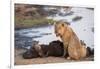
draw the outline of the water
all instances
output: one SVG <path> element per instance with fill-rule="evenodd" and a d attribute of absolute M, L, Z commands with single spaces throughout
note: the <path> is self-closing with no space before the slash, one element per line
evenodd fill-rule
<path fill-rule="evenodd" d="M 92 30 L 94 27 L 94 17 L 93 19 L 94 15 L 94 11 L 92 10 L 91 10 L 84 8 L 72 8 L 71 11 L 74 12 L 73 14 L 69 15 L 61 16 L 58 14 L 56 14 L 56 15 L 52 17 L 53 16 L 49 16 L 46 18 L 50 19 L 59 20 L 63 20 L 67 21 L 71 23 L 71 25 L 70 25 L 79 38 L 81 40 L 85 40 L 83 41 L 87 44 L 86 45 L 93 48 L 94 46 L 94 32 Z M 32 38 L 32 41 L 39 41 L 39 44 L 48 44 L 52 41 L 56 40 L 60 40 L 60 38 L 57 38 L 55 34 L 54 33 L 54 26 L 52 25 L 48 26 L 42 27 L 33 28 L 18 30 L 15 31 L 15 34 L 19 34 L 19 36 L 27 37 Z M 81 16 L 82 18 L 78 20 L 74 21 L 71 20 L 74 18 L 78 16 Z M 17 36 L 16 38 L 18 38 Z M 64 13 L 65 15 L 65 12 Z"/>

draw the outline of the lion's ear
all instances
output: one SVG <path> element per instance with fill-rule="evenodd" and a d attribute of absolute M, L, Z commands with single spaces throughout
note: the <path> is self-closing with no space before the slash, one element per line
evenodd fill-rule
<path fill-rule="evenodd" d="M 70 25 L 70 23 L 68 22 L 64 22 L 68 25 Z"/>

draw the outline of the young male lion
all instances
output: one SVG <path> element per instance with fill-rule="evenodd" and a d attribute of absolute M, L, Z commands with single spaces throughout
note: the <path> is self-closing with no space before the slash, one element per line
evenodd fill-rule
<path fill-rule="evenodd" d="M 63 56 L 65 56 L 65 55 L 68 50 L 69 57 L 76 60 L 80 59 L 86 56 L 86 47 L 81 45 L 81 43 L 79 39 L 75 33 L 69 25 L 69 24 L 62 21 L 58 21 L 57 23 L 56 21 L 55 28 L 55 32 L 56 36 L 60 36 L 61 40 L 63 41 L 64 47 L 64 52 Z"/>

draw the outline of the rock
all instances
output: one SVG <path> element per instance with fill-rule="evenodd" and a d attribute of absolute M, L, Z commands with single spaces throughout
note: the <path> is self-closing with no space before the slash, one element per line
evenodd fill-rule
<path fill-rule="evenodd" d="M 72 21 L 77 21 L 83 18 L 81 16 L 77 16 L 73 18 Z"/>
<path fill-rule="evenodd" d="M 94 27 L 93 28 L 92 26 L 91 31 L 94 32 Z"/>
<path fill-rule="evenodd" d="M 72 11 L 64 13 L 59 13 L 60 16 L 68 16 L 73 15 L 74 12 Z"/>
<path fill-rule="evenodd" d="M 86 9 L 93 10 L 94 10 L 94 8 L 88 8 Z"/>

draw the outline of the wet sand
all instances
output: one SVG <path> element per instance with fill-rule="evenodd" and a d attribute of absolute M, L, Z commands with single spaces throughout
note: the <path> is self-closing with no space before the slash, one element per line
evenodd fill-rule
<path fill-rule="evenodd" d="M 41 64 L 54 63 L 59 63 L 70 62 L 74 62 L 87 61 L 94 61 L 94 57 L 93 56 L 87 57 L 83 59 L 79 60 L 71 60 L 61 57 L 55 57 L 49 56 L 51 57 L 47 57 L 39 58 L 41 57 L 37 58 L 29 59 L 24 59 L 22 56 L 23 52 L 27 51 L 24 49 L 15 49 L 15 58 L 14 62 L 15 60 L 15 65 L 23 65 L 36 64 Z"/>

